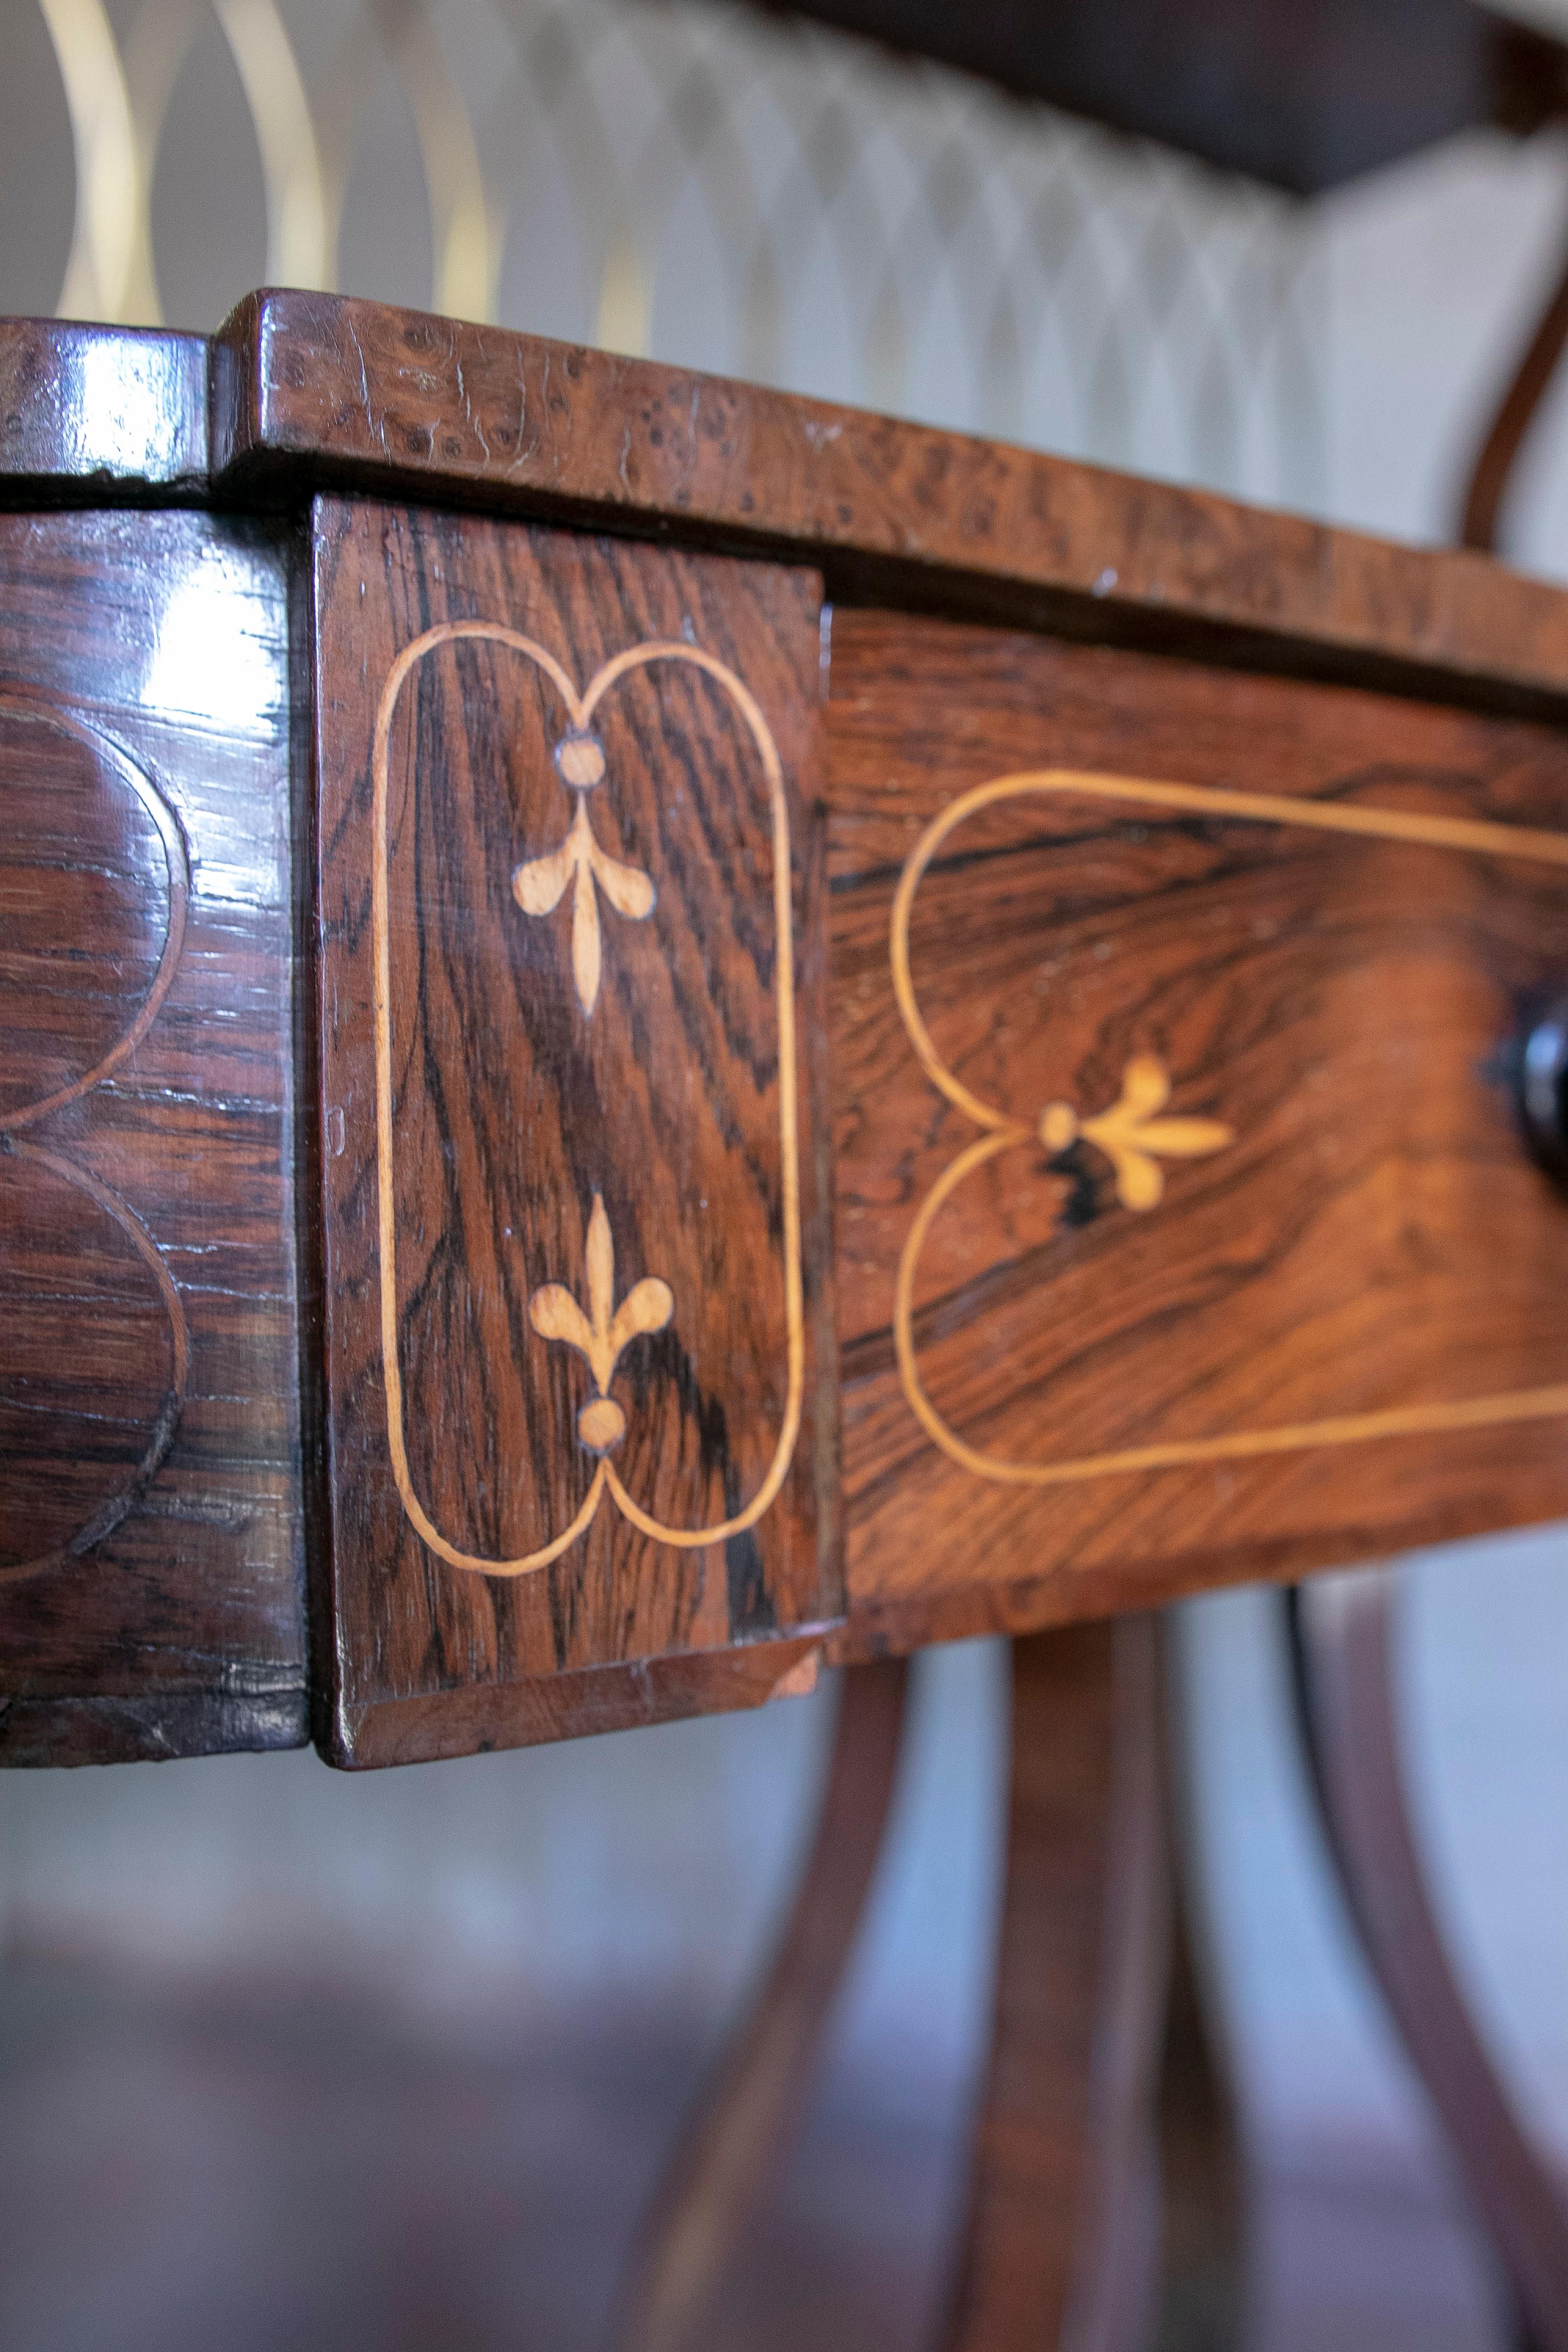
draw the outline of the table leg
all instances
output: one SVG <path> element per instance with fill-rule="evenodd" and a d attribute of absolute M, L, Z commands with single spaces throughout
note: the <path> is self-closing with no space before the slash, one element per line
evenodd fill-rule
<path fill-rule="evenodd" d="M 945 2352 L 1023 2352 L 1047 2346 L 1078 2352 L 1136 2346 L 1152 2315 L 1159 2255 L 1158 2164 L 1153 2121 L 1169 1929 L 1167 1841 L 1159 1717 L 1157 1624 L 1142 1617 L 1033 1636 L 1014 1643 L 1012 1773 L 1006 1878 L 992 2054 L 979 2117 L 970 2213 Z"/>
<path fill-rule="evenodd" d="M 814 1842 L 788 1922 L 756 2001 L 745 2017 L 684 2130 L 656 2193 L 628 2269 L 616 2339 L 622 2352 L 681 2352 L 693 2342 L 731 2257 L 739 2250 L 788 2149 L 811 2082 L 813 2063 L 849 1957 L 883 1840 L 894 1787 L 904 1712 L 905 1666 L 901 1659 L 852 1667 L 845 1671 L 835 1743 Z"/>
<path fill-rule="evenodd" d="M 1522 2130 L 1464 1996 L 1431 1904 L 1401 1767 L 1392 1664 L 1398 1570 L 1375 1569 L 1300 1586 L 1288 1598 L 1300 1724 L 1331 1856 L 1363 1949 L 1396 2028 L 1442 2124 L 1479 2217 L 1493 2242 L 1510 2284 L 1529 2352 L 1568 2352 L 1568 2198 Z"/>

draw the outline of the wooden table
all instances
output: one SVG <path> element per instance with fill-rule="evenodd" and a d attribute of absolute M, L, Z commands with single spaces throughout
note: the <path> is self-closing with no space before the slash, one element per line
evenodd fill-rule
<path fill-rule="evenodd" d="M 1568 1207 L 1541 1162 L 1562 1144 L 1551 1017 L 1568 987 L 1568 596 L 1467 553 L 1410 551 L 1207 496 L 574 348 L 314 294 L 253 296 L 212 341 L 18 321 L 0 325 L 0 774 L 5 810 L 1 1064 L 0 1759 L 47 1765 L 316 1743 L 336 1765 L 388 1765 L 753 1704 L 958 1634 L 1079 1630 L 1020 1652 L 1012 1905 L 1080 1918 L 1079 2036 L 1060 2062 L 1089 2105 L 1099 2003 L 1159 2004 L 1109 1966 L 1156 1898 L 1151 1608 L 1210 1584 L 1305 1572 L 1568 1512 Z M 817 2016 L 873 1855 L 897 1721 L 897 1670 L 863 1679 L 819 1853 L 840 1935 L 796 1953 Z M 1062 2161 L 1116 2192 L 1138 2169 L 1123 2142 L 1074 2125 L 1021 2192 L 995 2078 L 973 2244 Z M 1004 1942 L 1001 2053 L 1039 2038 L 1026 1924 Z M 1016 2341 L 1016 2317 L 991 2254 L 971 2262 L 966 2343 Z M 1029 2115 L 1049 2104 L 1038 2067 L 1009 2081 Z"/>

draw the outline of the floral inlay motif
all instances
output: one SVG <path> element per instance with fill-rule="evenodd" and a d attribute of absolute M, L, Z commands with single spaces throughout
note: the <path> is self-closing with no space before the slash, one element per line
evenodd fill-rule
<path fill-rule="evenodd" d="M 785 1482 L 801 1429 L 806 1377 L 796 1086 L 795 944 L 789 806 L 780 753 L 766 719 L 744 681 L 717 656 L 689 641 L 640 641 L 609 656 L 580 689 L 559 658 L 536 638 L 502 622 L 471 619 L 439 623 L 403 647 L 382 687 L 374 735 L 372 916 L 375 1076 L 376 1202 L 383 1369 L 392 1476 L 407 1519 L 434 1554 L 457 1570 L 508 1579 L 545 1569 L 584 1538 L 605 1501 L 647 1539 L 681 1551 L 720 1545 L 762 1520 Z M 561 1282 L 546 1282 L 529 1300 L 530 1324 L 541 1338 L 575 1347 L 589 1365 L 596 1391 L 577 1413 L 578 1442 L 596 1461 L 581 1502 L 568 1524 L 514 1558 L 471 1553 L 444 1535 L 418 1494 L 408 1459 L 398 1297 L 395 1179 L 396 1097 L 393 1031 L 391 736 L 400 695 L 412 674 L 430 656 L 460 642 L 504 647 L 532 665 L 560 698 L 567 722 L 553 752 L 556 772 L 576 805 L 557 847 L 511 868 L 511 895 L 528 918 L 551 916 L 572 887 L 572 973 L 581 1013 L 590 1020 L 600 995 L 605 953 L 598 894 L 626 920 L 643 921 L 658 898 L 652 875 L 606 851 L 591 821 L 588 798 L 605 782 L 607 759 L 593 719 L 601 701 L 627 680 L 672 668 L 703 674 L 726 698 L 760 764 L 767 797 L 778 1066 L 777 1091 L 786 1387 L 784 1409 L 768 1467 L 750 1496 L 707 1526 L 672 1525 L 656 1517 L 626 1489 L 610 1456 L 626 1433 L 626 1412 L 608 1391 L 627 1344 L 672 1324 L 676 1302 L 669 1284 L 647 1276 L 616 1306 L 614 1239 L 601 1193 L 595 1188 L 584 1243 L 584 1303 Z"/>
<path fill-rule="evenodd" d="M 1568 1384 L 1439 1402 L 1404 1403 L 1256 1429 L 1166 1436 L 1067 1457 L 1018 1460 L 972 1442 L 940 1412 L 923 1384 L 917 1349 L 917 1282 L 921 1255 L 934 1222 L 973 1176 L 1007 1154 L 1040 1145 L 1058 1157 L 1082 1139 L 1110 1160 L 1121 1207 L 1146 1213 L 1163 1200 L 1167 1178 L 1160 1160 L 1198 1160 L 1235 1142 L 1233 1128 L 1215 1118 L 1163 1115 L 1173 1089 L 1165 1064 L 1152 1052 L 1137 1052 L 1125 1065 L 1120 1098 L 1108 1108 L 1087 1118 L 1067 1100 L 1051 1100 L 1036 1118 L 1019 1117 L 976 1094 L 942 1057 L 920 1010 L 910 963 L 910 918 L 922 878 L 957 829 L 984 810 L 1016 800 L 1080 799 L 1111 808 L 1168 811 L 1179 816 L 1306 830 L 1568 867 L 1568 835 L 1487 821 L 1350 802 L 1063 769 L 1008 772 L 959 793 L 930 822 L 905 863 L 893 900 L 889 946 L 893 994 L 910 1044 L 935 1089 L 979 1131 L 952 1159 L 916 1208 L 900 1251 L 894 1284 L 892 1323 L 899 1379 L 905 1399 L 927 1435 L 948 1457 L 980 1478 L 1020 1487 L 1053 1487 L 1115 1475 L 1142 1474 L 1451 1429 L 1470 1429 L 1559 1415 L 1568 1410 Z"/>
<path fill-rule="evenodd" d="M 575 812 L 565 837 L 554 851 L 519 865 L 512 875 L 512 890 L 520 907 L 531 918 L 550 915 L 573 883 L 572 948 L 574 984 L 584 1015 L 591 1017 L 598 996 L 602 972 L 602 940 L 596 893 L 601 889 L 614 909 L 628 920 L 644 920 L 656 902 L 656 887 L 647 872 L 616 859 L 597 842 L 588 814 L 588 795 L 605 777 L 605 755 L 597 738 L 584 731 L 564 737 L 554 756 L 563 783 L 576 795 Z"/>
<path fill-rule="evenodd" d="M 1109 1110 L 1084 1119 L 1067 1102 L 1052 1102 L 1040 1116 L 1037 1133 L 1047 1150 L 1060 1154 L 1080 1138 L 1096 1147 L 1110 1162 L 1115 1172 L 1117 1194 L 1123 1206 L 1136 1213 L 1153 1209 L 1163 1195 L 1164 1177 L 1156 1157 L 1197 1158 L 1217 1151 L 1234 1141 L 1233 1129 L 1218 1120 L 1192 1117 L 1159 1118 L 1173 1091 L 1168 1073 L 1155 1055 L 1136 1055 L 1125 1066 L 1121 1098 Z"/>
<path fill-rule="evenodd" d="M 578 1435 L 590 1453 L 604 1454 L 618 1444 L 626 1430 L 625 1414 L 608 1391 L 620 1354 L 634 1338 L 658 1332 L 670 1321 L 675 1302 L 669 1286 L 658 1277 L 646 1277 L 634 1286 L 618 1308 L 614 1308 L 615 1254 L 612 1233 L 601 1194 L 595 1193 L 585 1245 L 588 1313 L 563 1286 L 551 1283 L 536 1291 L 530 1303 L 530 1318 L 535 1331 L 546 1340 L 564 1342 L 581 1351 L 594 1375 L 598 1393 L 578 1413 Z"/>

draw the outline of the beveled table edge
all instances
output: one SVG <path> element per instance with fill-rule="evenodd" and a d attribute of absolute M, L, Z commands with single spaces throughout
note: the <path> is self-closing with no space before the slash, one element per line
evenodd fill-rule
<path fill-rule="evenodd" d="M 827 596 L 1197 655 L 1209 660 L 1556 717 L 1568 698 L 1568 593 L 1468 551 L 1407 546 L 1197 489 L 564 342 L 329 294 L 267 289 L 245 298 L 213 339 L 52 320 L 0 319 L 0 504 L 211 502 L 229 507 L 298 508 L 316 488 L 374 491 L 811 564 L 824 571 Z"/>
<path fill-rule="evenodd" d="M 1202 491 L 637 359 L 340 296 L 264 290 L 240 303 L 213 341 L 211 446 L 215 489 L 251 495 L 304 478 L 658 537 L 821 567 L 830 600 L 891 604 L 1178 650 L 1269 668 L 1341 675 L 1445 698 L 1552 700 L 1568 695 L 1568 593 L 1469 551 L 1406 546 Z"/>
<path fill-rule="evenodd" d="M 0 497 L 5 506 L 205 499 L 208 488 L 208 347 L 205 338 L 163 331 L 105 327 L 67 320 L 0 318 Z"/>

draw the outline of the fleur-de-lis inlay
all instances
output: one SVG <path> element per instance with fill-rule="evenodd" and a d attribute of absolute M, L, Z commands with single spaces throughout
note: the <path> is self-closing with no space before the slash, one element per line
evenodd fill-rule
<path fill-rule="evenodd" d="M 610 856 L 596 840 L 588 815 L 588 795 L 605 777 L 605 756 L 597 738 L 584 731 L 566 736 L 556 749 L 555 762 L 563 782 L 576 796 L 575 813 L 565 837 L 554 851 L 519 865 L 512 875 L 513 895 L 525 913 L 538 918 L 551 914 L 573 882 L 572 952 L 575 988 L 584 1014 L 591 1016 L 596 1002 L 602 972 L 602 944 L 596 893 L 601 889 L 615 910 L 632 921 L 646 919 L 655 905 L 656 890 L 649 875 Z"/>
<path fill-rule="evenodd" d="M 530 1318 L 536 1332 L 546 1340 L 564 1342 L 577 1349 L 589 1363 L 598 1391 L 578 1415 L 578 1434 L 586 1450 L 600 1455 L 611 1450 L 626 1433 L 625 1414 L 607 1392 L 619 1355 L 634 1338 L 660 1331 L 672 1317 L 674 1302 L 670 1288 L 661 1278 L 647 1277 L 636 1284 L 617 1309 L 614 1307 L 615 1256 L 611 1230 L 601 1195 L 595 1192 L 586 1237 L 587 1314 L 564 1286 L 550 1283 L 536 1292 L 530 1303 Z"/>
<path fill-rule="evenodd" d="M 1139 1055 L 1126 1065 L 1120 1100 L 1106 1111 L 1085 1120 L 1066 1102 L 1053 1102 L 1042 1112 L 1037 1128 L 1042 1143 L 1054 1154 L 1066 1150 L 1080 1137 L 1099 1149 L 1114 1167 L 1118 1197 L 1129 1211 L 1152 1210 L 1162 1198 L 1165 1180 L 1157 1157 L 1196 1158 L 1219 1150 L 1233 1141 L 1233 1129 L 1221 1122 L 1198 1117 L 1159 1118 L 1171 1095 L 1171 1083 L 1163 1066 L 1153 1055 Z"/>

